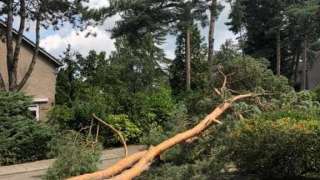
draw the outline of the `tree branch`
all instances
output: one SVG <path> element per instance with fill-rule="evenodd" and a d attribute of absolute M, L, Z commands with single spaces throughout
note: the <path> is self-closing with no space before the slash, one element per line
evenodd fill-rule
<path fill-rule="evenodd" d="M 18 86 L 17 89 L 19 92 L 22 89 L 30 77 L 33 71 L 34 67 L 36 63 L 39 52 L 40 46 L 39 48 L 40 40 L 40 22 L 41 18 L 40 11 L 39 9 L 36 21 L 36 43 L 35 48 L 31 62 L 26 73 L 21 81 Z M 39 6 L 41 6 L 40 4 Z"/>
<path fill-rule="evenodd" d="M 119 131 L 112 126 L 96 116 L 97 115 L 93 114 L 94 119 L 98 120 L 98 121 L 114 131 L 120 138 L 121 141 L 124 147 L 125 157 L 129 156 L 128 155 L 128 150 L 127 145 L 125 139 L 120 131 Z"/>
<path fill-rule="evenodd" d="M 19 54 L 20 56 L 21 45 L 23 37 L 24 29 L 25 29 L 26 13 L 26 5 L 25 0 L 20 0 L 20 23 L 18 32 L 16 40 L 14 53 L 13 56 L 13 71 L 15 78 L 15 83 L 14 81 L 15 86 L 17 84 L 18 70 Z"/>
<path fill-rule="evenodd" d="M 231 107 L 234 102 L 242 99 L 252 97 L 259 96 L 258 94 L 248 93 L 249 94 L 239 95 L 234 97 L 224 102 L 217 107 L 198 124 L 193 128 L 184 132 L 178 134 L 164 141 L 155 147 L 151 147 L 148 151 L 141 155 L 141 157 L 137 163 L 133 167 L 128 170 L 124 171 L 119 175 L 111 179 L 118 180 L 123 180 L 132 179 L 140 175 L 144 171 L 148 169 L 153 159 L 174 146 L 194 137 L 197 137 L 213 124 L 221 122 L 216 119 L 221 115 L 228 109 Z M 116 165 L 112 166 L 112 169 L 109 168 L 103 171 L 76 177 L 72 178 L 72 180 L 81 180 L 98 179 L 102 179 L 110 177 L 117 174 L 126 168 L 132 165 L 133 161 L 129 161 L 126 159 L 120 161 Z M 113 171 L 114 168 L 118 171 Z M 120 164 L 125 163 L 127 164 Z"/>
<path fill-rule="evenodd" d="M 8 76 L 9 90 L 14 90 L 16 86 L 17 85 L 12 83 L 17 82 L 13 79 L 15 79 L 13 71 L 13 5 L 14 1 L 12 0 L 10 0 L 8 1 L 7 10 L 8 8 L 7 12 L 6 31 L 6 41 L 7 59 L 7 66 Z"/>
<path fill-rule="evenodd" d="M 232 98 L 226 101 L 220 105 L 211 113 L 197 125 L 193 128 L 189 130 L 182 133 L 178 134 L 154 147 L 150 148 L 146 154 L 140 159 L 138 163 L 128 170 L 113 178 L 111 179 L 118 180 L 128 180 L 138 176 L 144 171 L 149 168 L 149 166 L 153 159 L 157 156 L 163 152 L 184 141 L 185 141 L 190 138 L 197 136 L 207 129 L 209 127 L 215 122 L 214 120 L 218 118 L 221 115 L 228 109 L 231 107 L 232 103 L 241 99 L 252 97 L 256 96 L 256 94 L 250 93 L 249 94 L 239 95 Z"/>

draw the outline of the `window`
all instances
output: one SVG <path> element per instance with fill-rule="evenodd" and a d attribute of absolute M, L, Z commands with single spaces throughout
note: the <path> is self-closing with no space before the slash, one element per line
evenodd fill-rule
<path fill-rule="evenodd" d="M 29 108 L 29 109 L 31 112 L 34 118 L 38 121 L 40 120 L 40 118 L 39 105 L 34 105 L 30 107 Z"/>

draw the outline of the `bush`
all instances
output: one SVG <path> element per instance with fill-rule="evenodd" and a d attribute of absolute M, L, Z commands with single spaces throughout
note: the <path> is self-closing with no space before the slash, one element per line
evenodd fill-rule
<path fill-rule="evenodd" d="M 53 164 L 48 170 L 46 175 L 44 179 L 53 180 L 64 179 L 68 177 L 75 176 L 96 171 L 102 149 L 100 145 L 92 141 L 87 139 L 78 133 L 73 132 L 62 136 L 56 145 L 57 149 L 56 149 L 57 159 Z"/>
<path fill-rule="evenodd" d="M 42 124 L 36 122 L 36 120 L 31 118 L 28 108 L 31 104 L 31 98 L 26 96 L 21 93 L 3 92 L 0 91 L 0 145 L 0 165 L 9 165 L 19 163 L 44 159 L 48 157 L 47 154 L 50 150 L 48 145 L 54 135 L 54 131 L 50 128 Z"/>
<path fill-rule="evenodd" d="M 60 130 L 69 129 L 73 120 L 75 115 L 73 109 L 65 105 L 56 105 L 48 114 L 48 121 L 47 123 L 54 127 L 58 128 Z"/>
<path fill-rule="evenodd" d="M 140 129 L 131 121 L 127 115 L 110 115 L 106 117 L 106 122 L 110 124 L 115 128 L 120 131 L 123 135 L 126 141 L 131 142 L 133 142 L 138 139 L 138 138 L 141 134 L 142 133 Z M 115 134 L 112 130 L 108 129 L 105 130 L 113 134 L 114 138 L 114 139 L 111 140 L 114 141 L 116 140 L 116 142 L 111 142 L 114 143 L 119 143 L 119 139 L 118 134 Z M 110 144 L 110 140 L 108 139 L 105 140 L 108 141 Z"/>
<path fill-rule="evenodd" d="M 314 94 L 315 92 L 316 100 L 320 102 L 320 86 L 318 86 L 313 90 Z"/>
<path fill-rule="evenodd" d="M 265 116 L 256 119 L 243 121 L 237 125 L 228 138 L 227 150 L 225 151 L 226 155 L 229 155 L 231 161 L 235 162 L 241 171 L 248 173 L 255 173 L 263 177 L 271 178 L 270 177 L 280 178 L 297 177 L 305 175 L 307 173 L 315 173 L 320 172 L 320 154 L 318 150 L 320 149 L 320 125 L 319 116 L 312 116 L 302 113 L 292 111 L 290 112 L 280 112 Z"/>

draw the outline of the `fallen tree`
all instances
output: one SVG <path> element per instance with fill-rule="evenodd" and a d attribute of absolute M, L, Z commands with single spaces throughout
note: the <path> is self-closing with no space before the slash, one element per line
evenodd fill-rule
<path fill-rule="evenodd" d="M 231 97 L 219 105 L 209 114 L 195 126 L 191 129 L 184 132 L 178 134 L 164 141 L 156 146 L 149 147 L 149 150 L 136 153 L 121 160 L 111 167 L 104 170 L 71 178 L 68 180 L 93 180 L 104 179 L 112 177 L 111 179 L 116 180 L 129 180 L 134 178 L 138 176 L 150 167 L 150 165 L 155 158 L 171 148 L 176 145 L 184 142 L 193 138 L 197 137 L 213 124 L 221 124 L 221 122 L 217 120 L 223 113 L 231 107 L 233 103 L 239 100 L 247 98 L 259 96 L 259 94 L 252 93 L 248 93 Z M 222 88 L 214 90 L 219 94 L 222 98 L 227 90 L 226 86 L 227 76 L 220 71 L 220 73 L 224 76 L 224 80 Z"/>
<path fill-rule="evenodd" d="M 253 93 L 247 93 L 249 94 L 239 95 L 234 97 L 226 101 L 221 104 L 216 108 L 197 125 L 193 128 L 187 131 L 180 133 L 169 139 L 164 141 L 155 147 L 151 147 L 148 151 L 139 152 L 121 160 L 117 163 L 111 167 L 105 170 L 96 172 L 91 174 L 87 174 L 76 177 L 70 178 L 70 180 L 76 180 L 103 179 L 111 177 L 119 173 L 122 173 L 112 179 L 122 180 L 131 179 L 140 175 L 144 171 L 149 168 L 152 160 L 163 152 L 171 148 L 176 145 L 185 141 L 191 138 L 196 137 L 204 131 L 214 123 L 221 123 L 216 119 L 231 107 L 234 102 L 245 98 L 254 97 L 258 95 Z M 133 164 L 135 165 L 131 168 L 125 171 Z M 135 164 L 133 163 L 138 162 Z"/>

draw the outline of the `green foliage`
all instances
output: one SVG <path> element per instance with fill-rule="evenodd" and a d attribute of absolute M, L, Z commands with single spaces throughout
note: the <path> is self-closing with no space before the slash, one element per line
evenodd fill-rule
<path fill-rule="evenodd" d="M 231 161 L 235 162 L 240 171 L 259 174 L 262 177 L 274 177 L 278 178 L 291 177 L 296 177 L 304 175 L 307 173 L 317 173 L 320 169 L 319 163 L 320 159 L 320 153 L 316 150 L 320 148 L 317 142 L 320 140 L 320 131 L 319 110 L 316 116 L 310 117 L 309 113 L 293 112 L 279 112 L 272 116 L 268 115 L 267 119 L 260 117 L 250 120 L 241 121 L 230 134 L 227 141 L 227 149 L 225 153 L 229 156 Z"/>
<path fill-rule="evenodd" d="M 58 141 L 55 145 L 56 147 L 55 152 L 57 156 L 56 160 L 53 164 L 48 170 L 46 176 L 43 178 L 46 179 L 51 180 L 64 179 L 68 177 L 80 175 L 81 174 L 93 172 L 97 170 L 97 166 L 99 162 L 101 151 L 101 146 L 95 142 L 89 140 L 78 133 L 72 132 L 73 133 L 64 134 L 60 137 Z"/>
<path fill-rule="evenodd" d="M 273 0 L 228 0 L 231 2 L 232 10 L 229 16 L 231 20 L 227 24 L 233 32 L 240 34 L 240 45 L 244 53 L 255 57 L 266 58 L 270 63 L 270 67 L 275 73 L 277 65 L 277 53 L 276 48 L 280 45 L 281 70 L 281 74 L 290 79 L 295 86 L 300 85 L 297 78 L 299 71 L 299 60 L 302 55 L 302 51 L 305 39 L 311 44 L 318 40 L 319 34 L 319 0 L 297 0 L 293 1 Z M 308 63 L 310 67 L 314 64 L 309 59 Z M 280 35 L 280 41 L 276 40 L 278 35 Z"/>
<path fill-rule="evenodd" d="M 57 105 L 49 112 L 48 117 L 48 122 L 46 122 L 52 126 L 57 127 L 57 128 L 62 130 L 63 129 L 67 129 L 68 126 L 69 128 L 69 124 L 74 118 L 74 113 L 72 109 L 65 105 Z"/>
<path fill-rule="evenodd" d="M 320 86 L 316 86 L 318 87 L 314 88 L 313 92 L 314 92 L 316 97 L 315 97 L 317 101 L 319 101 L 320 103 Z"/>
<path fill-rule="evenodd" d="M 289 91 L 293 89 L 289 85 L 288 80 L 284 77 L 279 77 L 274 75 L 272 71 L 268 69 L 268 63 L 263 59 L 257 59 L 247 56 L 244 57 L 236 52 L 230 53 L 226 53 L 222 51 L 217 54 L 217 64 L 222 65 L 224 74 L 230 74 L 230 82 L 228 82 L 228 88 L 237 91 L 249 91 L 254 92 L 261 88 L 264 92 L 273 93 L 284 93 Z M 223 77 L 218 72 L 216 79 L 215 87 L 220 87 Z M 224 50 L 228 52 L 230 51 L 232 52 L 232 50 L 228 48 Z"/>
<path fill-rule="evenodd" d="M 181 132 L 187 128 L 187 123 L 188 125 L 187 118 L 187 111 L 185 107 L 186 106 L 180 105 L 173 109 L 166 121 L 161 124 L 154 122 L 149 125 L 149 129 L 145 132 L 143 137 L 140 139 L 141 143 L 149 145 L 156 145 L 164 140 L 169 137 L 176 134 L 176 133 Z"/>
<path fill-rule="evenodd" d="M 279 104 L 281 104 L 281 108 L 284 109 L 298 109 L 302 111 L 311 111 L 320 107 L 320 103 L 317 100 L 317 94 L 311 91 L 302 91 L 297 93 L 293 91 L 285 94 L 282 94 L 279 100 L 275 100 L 272 102 Z"/>
<path fill-rule="evenodd" d="M 28 108 L 31 104 L 31 97 L 28 97 L 24 95 L 21 93 L 12 93 L 0 91 L 0 114 L 2 117 L 19 116 L 19 115 L 24 116 L 29 116 L 30 118 Z"/>
<path fill-rule="evenodd" d="M 54 131 L 48 127 L 42 124 L 37 123 L 35 119 L 31 118 L 31 116 L 28 109 L 31 105 L 31 98 L 26 96 L 21 93 L 6 92 L 0 91 L 0 145 L 0 165 L 7 165 L 32 161 L 39 160 L 47 158 L 47 154 L 50 149 L 48 145 L 54 135 Z"/>
<path fill-rule="evenodd" d="M 208 63 L 206 60 L 206 49 L 205 51 L 206 46 L 203 42 L 204 40 L 201 36 L 200 32 L 197 25 L 193 25 L 191 32 L 192 36 L 191 37 L 191 65 L 192 69 L 191 70 L 192 74 L 191 83 L 191 89 L 195 91 L 200 91 L 206 88 L 208 81 Z M 184 92 L 186 86 L 185 65 L 186 54 L 185 49 L 186 45 L 185 41 L 186 33 L 181 31 L 177 38 L 177 47 L 175 52 L 176 56 L 172 63 L 170 67 L 170 84 L 173 90 L 173 95 L 178 95 Z"/>
<path fill-rule="evenodd" d="M 123 115 L 111 115 L 107 116 L 106 121 L 108 123 L 112 125 L 113 127 L 122 132 L 123 135 L 126 140 L 127 141 L 132 142 L 138 138 L 142 132 L 141 131 L 129 118 L 127 115 Z M 118 138 L 118 135 L 116 134 L 113 135 Z M 113 131 L 112 133 L 114 133 Z"/>

